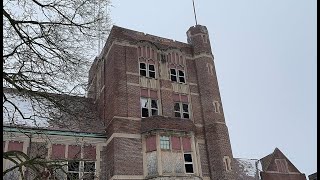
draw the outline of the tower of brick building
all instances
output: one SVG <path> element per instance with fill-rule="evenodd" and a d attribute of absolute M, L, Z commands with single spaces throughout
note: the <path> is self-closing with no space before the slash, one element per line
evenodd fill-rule
<path fill-rule="evenodd" d="M 99 114 L 106 127 L 107 138 L 106 145 L 101 152 L 100 175 L 106 179 L 208 179 L 216 180 L 225 179 L 234 180 L 233 165 L 233 159 L 228 130 L 225 122 L 212 53 L 207 28 L 198 24 L 187 31 L 188 44 L 139 32 L 115 26 L 112 29 L 104 48 L 101 53 L 95 60 L 89 72 L 89 84 L 88 97 L 95 99 Z"/>

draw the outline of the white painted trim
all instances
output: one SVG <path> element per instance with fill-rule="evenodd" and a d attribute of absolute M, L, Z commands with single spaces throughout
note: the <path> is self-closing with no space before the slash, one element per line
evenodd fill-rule
<path fill-rule="evenodd" d="M 126 74 L 129 75 L 140 76 L 140 74 L 138 73 L 128 72 L 127 70 Z"/>
<path fill-rule="evenodd" d="M 203 127 L 203 125 L 201 124 L 193 124 L 197 127 Z"/>
<path fill-rule="evenodd" d="M 127 82 L 127 85 L 136 86 L 140 87 L 140 84 L 135 83 L 131 83 Z"/>
<path fill-rule="evenodd" d="M 199 93 L 189 93 L 192 95 L 199 96 Z"/>
<path fill-rule="evenodd" d="M 269 173 L 280 174 L 301 174 L 303 173 L 293 172 L 289 172 L 291 171 L 284 173 L 284 172 L 270 171 L 265 171 L 265 173 Z"/>
<path fill-rule="evenodd" d="M 124 119 L 131 120 L 140 121 L 141 119 L 142 118 L 130 117 L 124 117 L 118 116 L 114 116 L 113 119 L 115 118 Z"/>
<path fill-rule="evenodd" d="M 131 44 L 127 41 L 120 41 L 122 42 L 115 40 L 113 40 L 113 44 L 124 46 L 138 48 L 138 46 L 136 45 Z M 110 47 L 111 49 L 111 46 Z"/>
<path fill-rule="evenodd" d="M 123 179 L 136 179 L 137 180 L 144 179 L 144 177 L 140 175 L 115 175 L 113 176 L 112 176 L 110 180 Z"/>
<path fill-rule="evenodd" d="M 162 90 L 173 91 L 171 88 L 159 88 Z"/>
<path fill-rule="evenodd" d="M 200 58 L 205 57 L 211 58 L 213 61 L 213 55 L 212 54 L 210 55 L 206 53 L 201 53 L 192 57 L 193 60 Z"/>
<path fill-rule="evenodd" d="M 187 83 L 190 85 L 195 86 L 199 86 L 195 83 Z"/>
<path fill-rule="evenodd" d="M 135 134 L 119 133 L 113 133 L 110 137 L 104 145 L 103 143 L 103 146 L 107 146 L 113 138 L 126 138 L 137 139 L 141 139 L 141 134 Z"/>

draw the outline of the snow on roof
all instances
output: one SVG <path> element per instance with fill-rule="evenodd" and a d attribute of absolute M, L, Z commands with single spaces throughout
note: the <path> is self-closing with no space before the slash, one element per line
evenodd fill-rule
<path fill-rule="evenodd" d="M 236 169 L 237 179 L 246 180 L 259 180 L 260 178 L 259 173 L 261 170 L 261 164 L 259 160 L 255 159 L 236 158 L 234 158 L 235 160 Z"/>
<path fill-rule="evenodd" d="M 35 96 L 31 97 L 17 91 L 18 90 L 5 88 L 4 93 L 5 98 L 7 98 L 7 102 L 3 98 L 3 125 L 7 126 L 39 128 L 51 130 L 59 130 L 83 132 L 98 133 L 105 133 L 105 126 L 103 121 L 99 117 L 94 104 L 91 99 L 83 97 L 54 94 L 46 94 L 46 96 L 54 100 L 61 106 L 56 106 L 50 101 L 39 96 Z"/>

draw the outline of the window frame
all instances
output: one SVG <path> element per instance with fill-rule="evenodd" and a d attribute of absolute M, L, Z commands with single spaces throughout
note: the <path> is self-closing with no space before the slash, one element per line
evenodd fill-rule
<path fill-rule="evenodd" d="M 176 115 L 176 113 L 179 113 L 180 115 L 179 119 L 180 118 L 185 119 L 190 119 L 190 108 L 189 103 L 181 102 L 174 102 L 174 117 L 178 117 Z M 188 107 L 188 111 L 186 112 L 184 112 L 183 105 L 187 105 Z M 179 112 L 175 109 L 177 103 L 178 105 L 179 103 Z M 189 115 L 188 116 L 188 118 L 185 118 L 184 115 L 185 114 Z"/>
<path fill-rule="evenodd" d="M 171 150 L 171 139 L 170 137 L 172 136 L 166 136 L 160 135 L 159 142 L 161 151 L 162 150 Z"/>
<path fill-rule="evenodd" d="M 170 68 L 170 80 L 173 82 L 184 84 L 186 84 L 186 79 L 185 70 L 181 70 L 176 68 Z M 172 77 L 175 77 L 176 81 L 172 80 Z M 175 74 L 172 73 L 172 70 L 174 70 Z M 184 73 L 182 74 L 184 75 L 180 75 L 180 72 Z M 180 78 L 183 78 L 183 81 L 180 80 Z"/>
<path fill-rule="evenodd" d="M 141 118 L 145 118 L 149 117 L 159 115 L 159 103 L 158 99 L 154 99 L 149 97 L 140 97 L 140 106 Z M 148 116 L 146 117 L 143 116 L 143 108 L 146 108 L 148 111 Z M 142 99 L 147 100 L 147 107 L 143 107 L 142 104 Z M 155 101 L 156 103 L 157 108 L 152 107 L 152 101 Z M 156 110 L 157 113 L 154 115 L 153 116 L 153 112 L 152 114 L 153 110 Z"/>
<path fill-rule="evenodd" d="M 194 174 L 195 173 L 194 170 L 194 166 L 192 157 L 192 153 L 189 152 L 187 153 L 184 152 L 183 154 L 184 158 L 184 162 L 185 172 L 187 174 Z M 187 165 L 192 165 L 192 172 L 187 172 L 186 164 Z M 191 159 L 191 162 L 186 161 L 185 156 L 186 154 L 190 155 Z"/>
<path fill-rule="evenodd" d="M 92 161 L 76 160 L 70 160 L 68 161 L 67 162 L 66 179 L 69 180 L 69 173 L 74 173 L 78 174 L 78 178 L 81 179 L 85 178 L 84 177 L 84 175 L 89 174 L 93 174 L 94 180 L 96 175 L 96 170 L 97 166 L 96 161 Z M 69 171 L 69 163 L 71 163 L 72 162 L 79 162 L 79 166 L 78 171 Z M 85 162 L 89 162 L 89 163 L 93 162 L 94 164 L 94 170 L 93 172 L 87 171 L 85 173 Z"/>
<path fill-rule="evenodd" d="M 157 78 L 156 71 L 157 73 L 156 69 L 156 65 L 151 63 L 143 62 L 139 62 L 139 75 L 143 77 L 156 79 Z M 144 64 L 145 65 L 145 69 L 143 69 L 141 68 L 141 64 Z M 145 71 L 146 76 L 145 74 L 145 76 L 141 74 L 141 71 Z M 154 68 L 154 70 L 150 70 L 150 66 L 153 66 Z M 154 73 L 154 77 L 149 76 L 151 75 L 149 74 Z"/>

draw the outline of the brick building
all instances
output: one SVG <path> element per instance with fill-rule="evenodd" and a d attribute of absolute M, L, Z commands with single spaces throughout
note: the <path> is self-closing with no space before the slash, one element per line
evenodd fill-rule
<path fill-rule="evenodd" d="M 4 135 L 4 151 L 13 150 L 19 150 L 36 156 L 38 154 L 47 159 L 68 160 L 66 170 L 71 176 L 79 178 L 85 175 L 93 175 L 98 179 L 119 179 L 189 180 L 193 179 L 234 180 L 243 178 L 239 169 L 239 160 L 233 158 L 228 130 L 225 120 L 214 63 L 214 57 L 211 49 L 208 30 L 205 26 L 198 25 L 189 28 L 187 32 L 187 43 L 180 42 L 114 26 L 101 53 L 94 61 L 89 72 L 88 90 L 87 98 L 73 97 L 58 97 L 76 110 L 76 119 L 72 116 L 55 117 L 43 127 L 32 128 L 24 126 L 6 125 Z M 41 145 L 45 149 L 35 151 L 30 149 Z M 25 133 L 21 133 L 21 129 L 25 132 L 37 135 L 25 137 Z M 11 166 L 6 160 L 3 165 L 7 168 Z M 253 177 L 260 179 L 258 174 Z M 85 168 L 91 165 L 95 168 Z"/>

